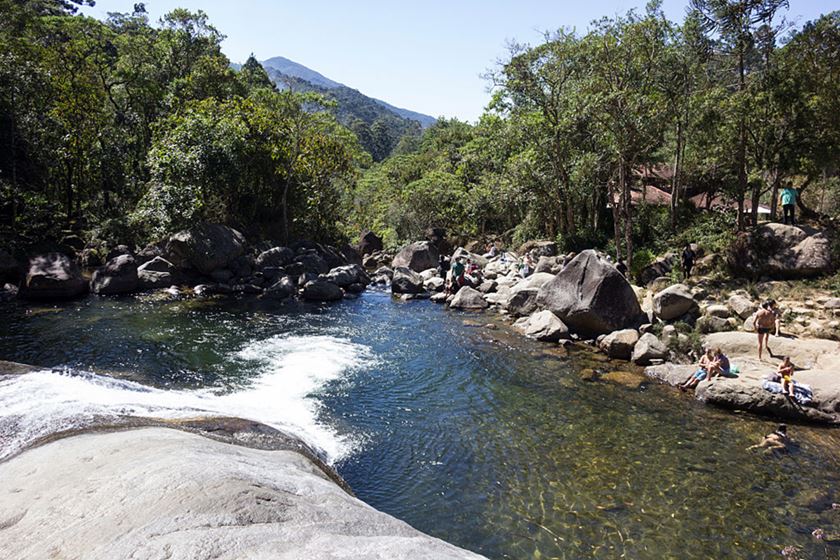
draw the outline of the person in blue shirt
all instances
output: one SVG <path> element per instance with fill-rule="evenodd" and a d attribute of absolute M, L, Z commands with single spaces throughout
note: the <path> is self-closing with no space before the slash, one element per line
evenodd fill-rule
<path fill-rule="evenodd" d="M 795 225 L 795 207 L 797 200 L 798 193 L 791 183 L 787 183 L 780 193 L 779 201 L 780 201 L 783 211 L 783 223 L 786 224 Z"/>

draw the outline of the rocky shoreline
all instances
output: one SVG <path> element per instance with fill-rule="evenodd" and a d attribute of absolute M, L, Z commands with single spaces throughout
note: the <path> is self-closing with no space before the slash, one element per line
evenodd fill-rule
<path fill-rule="evenodd" d="M 806 335 L 828 334 L 832 339 L 809 336 L 790 338 L 771 337 L 776 359 L 758 362 L 752 320 L 758 305 L 746 290 L 735 290 L 723 300 L 701 280 L 690 286 L 663 276 L 674 265 L 668 260 L 655 262 L 641 274 L 649 279 L 647 287 L 632 286 L 606 255 L 589 249 L 578 254 L 558 255 L 556 245 L 551 241 L 531 242 L 515 252 L 504 252 L 490 258 L 457 247 L 451 259 L 462 258 L 477 266 L 478 271 L 455 294 L 447 294 L 437 268 L 430 267 L 442 252 L 431 239 L 404 246 L 390 268 L 381 266 L 374 274 L 374 282 L 385 283 L 390 279 L 393 296 L 406 300 L 427 298 L 455 310 L 478 312 L 491 310 L 509 319 L 512 329 L 527 337 L 550 344 L 585 344 L 615 359 L 626 360 L 644 368 L 649 378 L 671 385 L 682 385 L 697 368 L 692 365 L 704 348 L 719 347 L 742 369 L 737 378 L 701 382 L 694 392 L 697 399 L 710 405 L 768 416 L 829 425 L 840 425 L 840 361 L 829 359 L 840 354 L 838 310 L 840 298 L 824 297 L 804 310 L 801 305 L 787 311 L 785 328 Z M 772 259 L 772 271 L 786 277 L 819 274 L 831 269 L 825 235 L 770 223 L 757 231 L 766 246 L 775 247 L 779 238 L 797 240 L 797 244 Z M 775 371 L 779 358 L 789 354 L 800 371 L 795 378 L 813 389 L 813 400 L 804 407 L 761 387 L 766 375 Z M 795 311 L 811 318 L 813 306 L 821 304 L 829 318 L 807 322 L 789 315 Z M 536 264 L 531 274 L 520 274 L 525 260 Z M 773 288 L 774 281 L 767 277 L 763 286 Z M 759 259 L 753 257 L 744 261 L 754 263 Z M 718 257 L 708 254 L 706 262 Z"/>

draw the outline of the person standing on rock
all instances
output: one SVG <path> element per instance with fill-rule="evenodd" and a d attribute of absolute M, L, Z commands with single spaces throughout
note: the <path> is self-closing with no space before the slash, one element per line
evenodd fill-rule
<path fill-rule="evenodd" d="M 791 183 L 787 183 L 780 193 L 779 200 L 783 210 L 783 224 L 796 225 L 795 220 L 795 207 L 797 200 L 798 193 Z"/>
<path fill-rule="evenodd" d="M 774 327 L 776 336 L 779 334 L 779 322 L 777 314 L 774 310 L 776 303 L 774 300 L 768 300 L 762 304 L 761 308 L 755 315 L 753 321 L 753 325 L 758 335 L 758 356 L 761 361 L 764 348 L 767 348 L 769 354 L 772 358 L 772 353 L 768 346 L 770 334 Z"/>
<path fill-rule="evenodd" d="M 696 256 L 690 244 L 686 244 L 683 250 L 681 257 L 681 261 L 684 281 L 690 277 Z"/>

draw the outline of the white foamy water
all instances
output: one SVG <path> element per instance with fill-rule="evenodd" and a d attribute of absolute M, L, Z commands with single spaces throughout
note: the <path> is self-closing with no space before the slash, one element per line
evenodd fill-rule
<path fill-rule="evenodd" d="M 239 390 L 224 392 L 210 388 L 198 390 L 163 390 L 128 381 L 86 372 L 60 372 L 47 370 L 0 380 L 0 459 L 15 453 L 33 441 L 56 432 L 90 425 L 94 419 L 125 415 L 164 418 L 185 418 L 201 415 L 219 415 L 239 417 L 261 422 L 295 435 L 324 452 L 330 462 L 336 461 L 351 451 L 352 442 L 318 419 L 320 404 L 316 395 L 326 384 L 372 362 L 373 358 L 369 348 L 339 338 L 324 336 L 279 336 L 249 344 L 231 357 L 231 361 L 243 362 L 255 372 L 249 385 Z"/>

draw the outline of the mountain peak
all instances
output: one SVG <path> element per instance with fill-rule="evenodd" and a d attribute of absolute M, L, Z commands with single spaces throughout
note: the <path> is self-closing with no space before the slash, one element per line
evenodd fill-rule
<path fill-rule="evenodd" d="M 315 85 L 329 89 L 333 89 L 343 86 L 343 84 L 336 82 L 309 68 L 303 65 L 281 56 L 276 56 L 263 61 L 261 64 L 266 68 L 272 68 L 283 74 L 302 79 L 307 81 Z"/>

